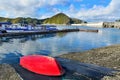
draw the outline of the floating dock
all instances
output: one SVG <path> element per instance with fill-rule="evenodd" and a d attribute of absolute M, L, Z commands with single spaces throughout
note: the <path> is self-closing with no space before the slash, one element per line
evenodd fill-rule
<path fill-rule="evenodd" d="M 25 32 L 16 32 L 2 33 L 0 35 L 0 37 L 13 36 L 27 35 L 36 34 L 46 34 L 53 33 L 66 32 L 74 32 L 78 31 L 91 32 L 98 32 L 98 30 L 94 30 L 86 29 L 66 29 L 62 30 L 53 30 L 49 31 L 51 30 L 47 31 L 49 30 L 40 31 L 36 31 L 32 32 L 34 31 L 30 32 L 29 31 Z"/>

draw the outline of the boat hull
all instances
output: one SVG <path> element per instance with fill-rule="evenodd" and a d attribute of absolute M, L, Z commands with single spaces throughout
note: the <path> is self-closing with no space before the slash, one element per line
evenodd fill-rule
<path fill-rule="evenodd" d="M 20 58 L 20 65 L 24 68 L 35 73 L 49 76 L 59 76 L 63 75 L 65 71 L 64 70 L 56 60 L 56 59 L 51 57 L 39 55 L 30 55 L 28 56 L 24 56 Z"/>

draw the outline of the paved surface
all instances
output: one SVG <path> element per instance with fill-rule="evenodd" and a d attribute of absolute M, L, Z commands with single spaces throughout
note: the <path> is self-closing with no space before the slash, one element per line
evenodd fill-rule
<path fill-rule="evenodd" d="M 106 68 L 95 65 L 81 63 L 79 62 L 66 59 L 62 58 L 56 58 L 61 64 L 66 71 L 66 72 L 63 76 L 59 77 L 52 77 L 41 75 L 36 74 L 29 71 L 23 68 L 19 65 L 13 65 L 13 66 L 17 72 L 23 79 L 24 80 L 99 80 L 105 76 L 108 75 L 112 75 L 115 71 L 109 68 Z"/>

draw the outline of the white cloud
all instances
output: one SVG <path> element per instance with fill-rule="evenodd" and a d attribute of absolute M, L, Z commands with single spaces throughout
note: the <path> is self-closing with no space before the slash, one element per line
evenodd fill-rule
<path fill-rule="evenodd" d="M 98 5 L 94 5 L 93 7 L 89 9 L 85 9 L 83 8 L 77 12 L 76 17 L 79 18 L 87 20 L 95 20 L 99 21 L 104 20 L 112 20 L 119 19 L 120 17 L 120 13 L 119 15 L 120 11 L 120 1 L 118 0 L 111 0 L 111 1 L 107 7 L 102 6 Z"/>
<path fill-rule="evenodd" d="M 61 12 L 61 10 L 57 8 L 52 8 L 52 11 L 56 14 Z"/>
<path fill-rule="evenodd" d="M 75 12 L 76 10 L 73 4 L 71 4 L 69 8 L 70 13 L 71 12 Z"/>
<path fill-rule="evenodd" d="M 42 15 L 41 14 L 40 19 L 50 18 L 52 14 L 51 14 L 46 13 Z"/>
<path fill-rule="evenodd" d="M 36 11 L 40 8 L 44 6 L 52 6 L 57 4 L 61 4 L 64 3 L 65 0 L 49 0 L 51 1 L 45 0 L 11 0 L 13 1 L 5 0 L 1 0 L 0 3 L 0 11 L 6 11 L 6 12 L 5 16 L 12 17 L 24 16 L 27 17 L 29 16 L 36 17 L 36 14 L 38 16 Z"/>
<path fill-rule="evenodd" d="M 4 17 L 17 17 L 21 16 L 26 17 L 32 17 L 43 18 L 50 17 L 50 16 L 62 11 L 63 12 L 64 12 L 68 15 L 72 17 L 74 17 L 86 20 L 112 20 L 119 19 L 120 17 L 120 8 L 119 10 L 120 6 L 120 0 L 111 0 L 111 1 L 108 6 L 104 7 L 106 6 L 100 5 L 95 5 L 91 8 L 87 9 L 85 6 L 88 4 L 82 5 L 81 3 L 80 8 L 80 10 L 76 9 L 76 8 L 73 3 L 70 2 L 70 0 L 49 0 L 51 1 L 47 0 L 11 0 L 13 1 L 5 0 L 1 0 L 0 3 L 0 11 L 3 13 L 0 13 L 0 16 L 3 16 L 4 13 Z M 54 6 L 56 5 L 67 6 L 69 5 L 69 9 L 67 10 L 61 9 Z M 49 8 L 51 9 L 47 12 L 49 13 L 44 13 L 44 14 L 40 12 L 40 11 L 43 7 L 48 9 Z M 84 0 L 74 0 L 74 2 L 79 2 Z M 37 11 L 39 10 L 39 14 Z"/>

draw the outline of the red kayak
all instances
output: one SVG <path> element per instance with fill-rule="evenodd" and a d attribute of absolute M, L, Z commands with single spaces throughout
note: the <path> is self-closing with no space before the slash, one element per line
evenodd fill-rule
<path fill-rule="evenodd" d="M 64 70 L 56 60 L 56 59 L 51 57 L 40 55 L 27 55 L 29 56 L 24 56 L 20 58 L 20 65 L 24 68 L 35 73 L 40 74 L 46 75 L 49 76 L 59 76 L 63 75 L 65 71 Z"/>

